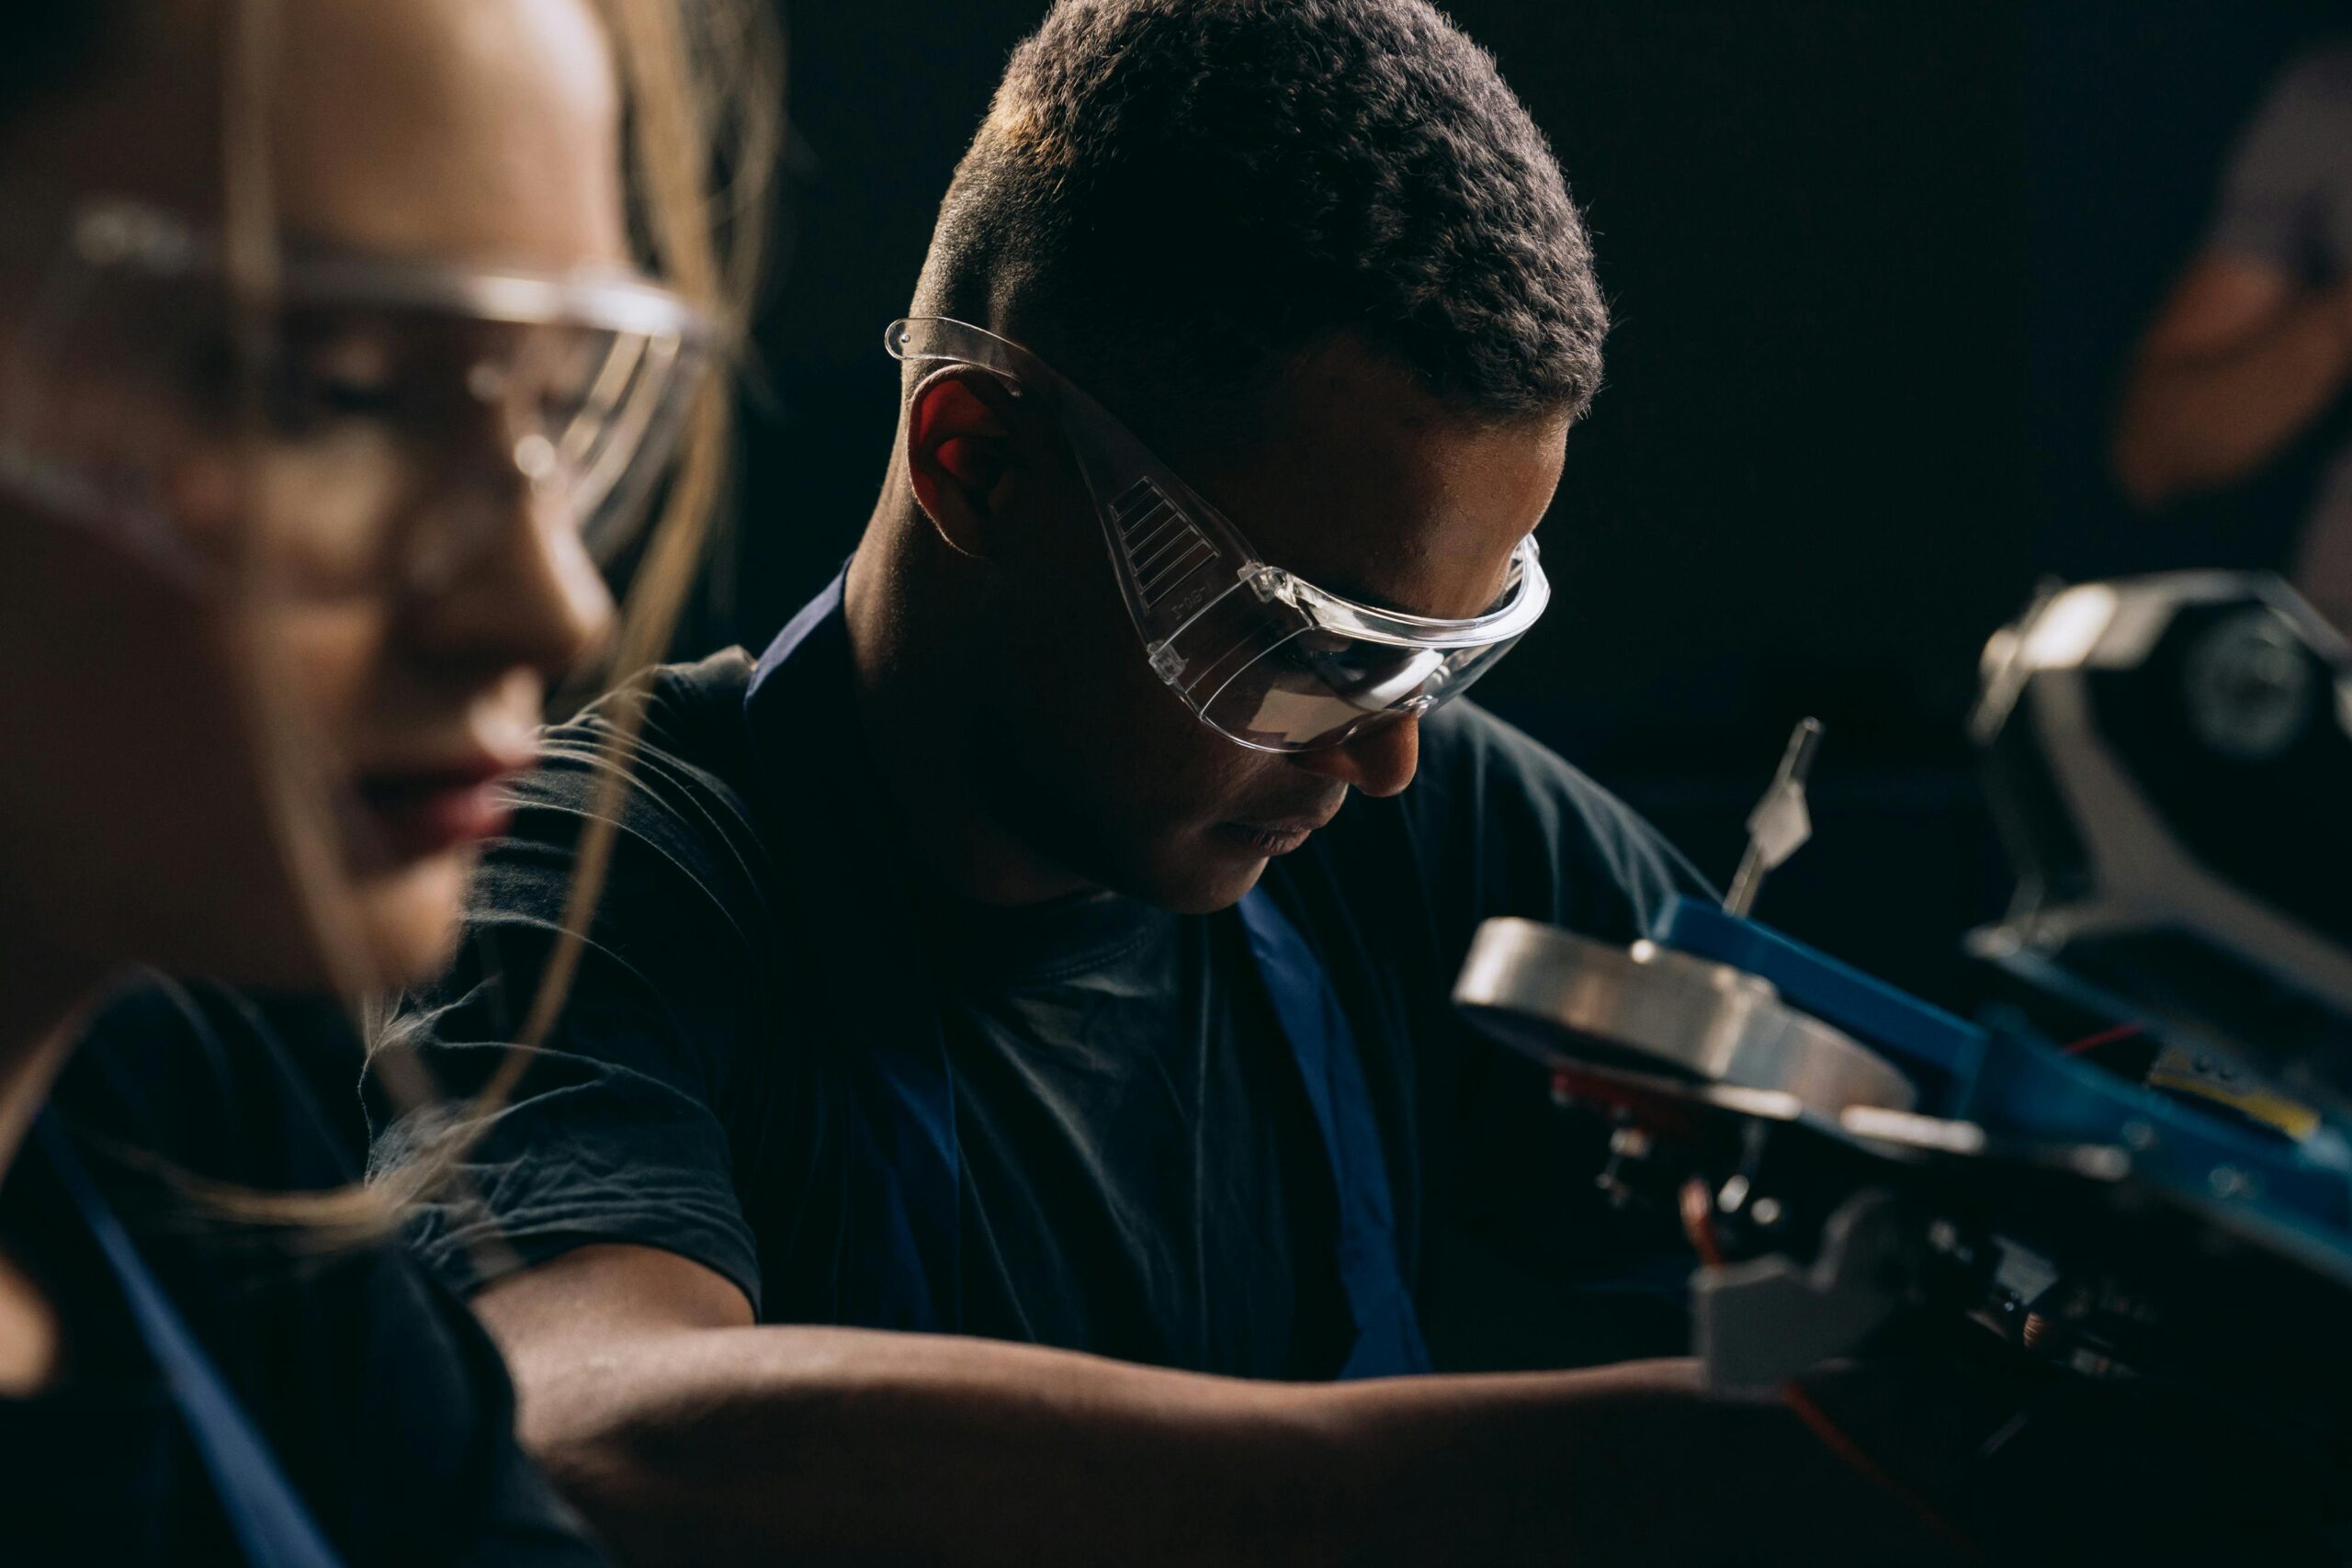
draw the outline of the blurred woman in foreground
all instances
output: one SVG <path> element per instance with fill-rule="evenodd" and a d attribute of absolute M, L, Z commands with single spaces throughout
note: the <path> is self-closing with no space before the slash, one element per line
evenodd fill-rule
<path fill-rule="evenodd" d="M 713 97 L 699 65 L 761 63 L 763 34 L 731 8 L 645 0 L 15 0 L 0 16 L 0 1562 L 572 1562 L 591 1552 L 515 1447 L 505 1373 L 473 1321 L 380 1243 L 384 1203 L 359 1190 L 303 1080 L 305 1046 L 238 993 L 162 975 L 361 1000 L 429 973 L 447 957 L 475 845 L 501 825 L 496 781 L 528 761 L 549 684 L 607 637 L 612 616 L 594 552 L 621 543 L 682 433 L 688 451 L 639 574 L 650 599 L 616 657 L 649 661 L 689 573 L 724 444 L 724 405 L 701 372 L 723 352 L 735 267 L 710 226 L 711 126 L 747 132 L 731 171 L 752 186 L 768 110 Z M 104 1025 L 74 1047 L 110 987 Z"/>

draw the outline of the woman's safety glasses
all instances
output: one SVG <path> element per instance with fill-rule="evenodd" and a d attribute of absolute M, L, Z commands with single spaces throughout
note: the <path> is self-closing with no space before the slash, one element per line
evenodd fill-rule
<path fill-rule="evenodd" d="M 525 513 L 540 526 L 577 528 L 592 552 L 608 554 L 627 541 L 667 460 L 718 340 L 711 322 L 687 301 L 630 275 L 547 276 L 401 258 L 296 252 L 279 257 L 257 353 L 228 280 L 220 239 L 150 207 L 110 200 L 85 204 L 40 262 L 15 263 L 0 362 L 0 486 L 200 579 L 259 547 L 273 582 L 306 597 L 371 591 L 390 580 L 428 585 L 448 581 L 499 544 Z"/>
<path fill-rule="evenodd" d="M 1516 547 L 1501 601 L 1479 617 L 1456 621 L 1430 619 L 1374 608 L 1329 592 L 1263 561 L 1228 521 L 1159 460 L 1103 407 L 1020 345 L 975 326 L 944 317 L 896 321 L 886 333 L 887 350 L 903 362 L 964 364 L 993 372 L 1017 395 L 1037 399 L 1061 427 L 1096 507 L 1123 594 L 1153 670 L 1209 725 L 1244 747 L 1272 751 L 1306 751 L 1344 745 L 1380 723 L 1427 712 L 1467 689 L 1532 626 L 1548 604 L 1549 590 L 1532 536 Z"/>

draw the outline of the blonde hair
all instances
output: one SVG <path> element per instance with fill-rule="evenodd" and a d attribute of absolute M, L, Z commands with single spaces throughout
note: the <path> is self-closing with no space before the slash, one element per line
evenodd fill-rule
<path fill-rule="evenodd" d="M 607 27 L 624 89 L 632 215 L 652 275 L 720 320 L 740 352 L 759 287 L 770 220 L 770 184 L 783 139 L 783 29 L 765 0 L 591 0 Z M 386 1233 L 410 1201 L 446 1184 L 459 1168 L 475 1129 L 505 1100 L 560 1015 L 612 856 L 642 722 L 642 703 L 613 704 L 599 785 L 580 840 L 561 928 L 514 1048 L 475 1097 L 447 1111 L 417 1156 L 369 1185 L 300 1193 L 261 1191 L 175 1175 L 212 1218 L 297 1229 L 301 1246 L 331 1247 L 372 1240 Z M 699 391 L 601 670 L 631 680 L 664 657 L 731 487 L 733 403 L 729 378 L 717 375 Z M 326 808 L 329 790 L 291 723 L 280 688 L 286 673 L 266 647 L 243 649 L 254 727 L 266 753 L 262 772 L 291 880 L 302 893 L 335 989 L 355 1002 L 365 1032 L 383 987 L 354 931 Z M 267 96 L 274 70 L 276 0 L 238 0 L 230 46 L 224 131 L 227 261 L 241 361 L 254 387 L 271 355 L 278 238 L 268 181 Z M 406 1113 L 428 1112 L 442 1098 L 419 1062 L 388 1053 L 379 1080 Z M 249 396 L 251 436 L 258 439 L 258 398 Z"/>

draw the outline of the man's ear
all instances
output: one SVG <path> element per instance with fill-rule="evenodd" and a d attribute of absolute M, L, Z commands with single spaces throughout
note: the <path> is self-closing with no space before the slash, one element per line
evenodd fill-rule
<path fill-rule="evenodd" d="M 905 449 L 913 496 L 948 546 L 966 555 L 985 559 L 995 553 L 996 527 L 1007 474 L 1015 462 L 1008 412 L 1012 400 L 1011 390 L 996 377 L 969 366 L 943 367 L 919 384 L 910 402 Z"/>

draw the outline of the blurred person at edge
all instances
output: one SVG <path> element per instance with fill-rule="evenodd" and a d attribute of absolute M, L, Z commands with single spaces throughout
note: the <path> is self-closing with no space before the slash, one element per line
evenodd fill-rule
<path fill-rule="evenodd" d="M 582 823 L 600 822 L 603 727 L 650 706 L 611 871 L 566 1009 L 446 1201 L 419 1213 L 417 1245 L 477 1305 L 515 1367 L 526 1440 L 623 1557 L 650 1562 L 1548 1562 L 1941 1560 L 1943 1544 L 1770 1402 L 1713 1396 L 1679 1359 L 1566 1371 L 1683 1349 L 1687 1257 L 1673 1224 L 1611 1215 L 1595 1190 L 1608 1129 L 1555 1112 L 1536 1071 L 1462 1026 L 1449 992 L 1479 918 L 1520 914 L 1626 942 L 1697 875 L 1635 815 L 1528 738 L 1452 696 L 1534 619 L 1546 593 L 1530 536 L 1553 498 L 1571 423 L 1597 386 L 1605 316 L 1581 225 L 1549 148 L 1486 53 L 1421 0 L 1064 0 L 1019 50 L 944 201 L 911 316 L 879 344 L 905 361 L 898 448 L 854 562 L 757 660 L 741 649 L 660 673 L 648 704 L 606 705 L 555 732 L 469 897 L 469 933 L 451 975 L 408 996 L 377 1051 L 379 1071 L 419 1051 L 453 1088 L 514 1059 L 513 983 L 547 967 Z M 412 1154 L 413 1119 L 377 1122 L 372 1168 L 397 1173 Z"/>
<path fill-rule="evenodd" d="M 2131 500 L 2151 511 L 2202 492 L 2223 491 L 2260 476 L 2298 443 L 2340 423 L 2352 384 L 2352 46 L 2341 42 L 2306 53 L 2283 73 L 2233 150 L 2202 248 L 2147 332 L 2130 374 L 2113 452 L 2117 479 Z M 2352 435 L 2345 435 L 2327 457 L 2287 566 L 2291 581 L 2340 628 L 2352 632 Z"/>
<path fill-rule="evenodd" d="M 700 199 L 639 204 L 663 281 L 633 261 L 623 127 L 701 123 L 695 51 L 674 6 L 635 0 L 11 0 L 0 26 L 0 1562 L 28 1563 L 589 1563 L 598 1551 L 514 1443 L 512 1388 L 491 1340 L 385 1236 L 390 1218 L 304 1088 L 305 1059 L 359 1002 L 446 961 L 477 844 L 500 826 L 499 779 L 529 762 L 548 685 L 611 633 L 614 612 L 582 528 L 590 510 L 612 525 L 687 428 L 697 455 L 724 427 L 695 388 L 722 335 Z M 230 986 L 343 998 L 278 1016 Z M 669 509 L 662 547 L 697 525 Z"/>

